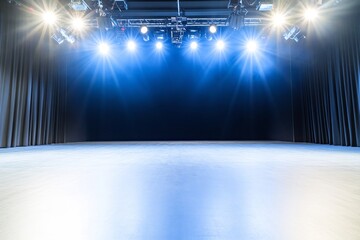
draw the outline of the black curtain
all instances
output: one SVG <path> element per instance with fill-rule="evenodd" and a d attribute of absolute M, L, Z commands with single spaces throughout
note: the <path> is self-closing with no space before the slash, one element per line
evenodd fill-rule
<path fill-rule="evenodd" d="M 23 146 L 63 142 L 64 137 L 63 124 L 64 106 L 63 102 L 64 98 L 63 85 L 60 74 L 60 62 L 57 58 L 57 54 L 50 42 L 46 32 L 41 30 L 37 31 L 29 24 L 34 20 L 34 16 L 18 8 L 11 5 L 6 1 L 0 1 L 0 8 L 0 117 L 0 147 L 4 147 Z"/>
<path fill-rule="evenodd" d="M 295 137 L 296 141 L 349 146 L 360 146 L 360 112 L 359 108 L 360 54 L 360 29 L 358 13 L 358 8 L 356 7 L 354 12 L 348 11 L 346 16 L 339 17 L 327 34 L 312 38 L 308 44 L 307 49 L 308 56 L 299 60 L 297 68 L 294 72 L 302 72 L 305 74 L 299 74 L 299 78 L 294 78 L 295 106 Z"/>

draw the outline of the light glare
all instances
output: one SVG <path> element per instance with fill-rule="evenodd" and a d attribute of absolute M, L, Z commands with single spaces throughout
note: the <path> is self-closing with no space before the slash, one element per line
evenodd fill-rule
<path fill-rule="evenodd" d="M 73 19 L 72 22 L 72 26 L 74 30 L 79 31 L 80 31 L 84 30 L 85 26 L 85 24 L 84 19 L 80 18 L 81 17 L 77 17 Z"/>
<path fill-rule="evenodd" d="M 217 27 L 215 25 L 211 25 L 209 28 L 210 33 L 214 33 L 213 34 L 217 32 Z"/>
<path fill-rule="evenodd" d="M 284 15 L 279 13 L 277 13 L 273 15 L 272 20 L 273 25 L 277 27 L 281 27 L 285 25 L 286 24 L 286 20 Z"/>
<path fill-rule="evenodd" d="M 44 22 L 49 25 L 52 25 L 56 23 L 57 18 L 54 12 L 48 11 L 46 12 L 44 12 L 42 16 Z"/>
<path fill-rule="evenodd" d="M 223 50 L 225 48 L 225 44 L 224 41 L 220 40 L 218 40 L 216 44 L 216 46 L 218 50 Z"/>
<path fill-rule="evenodd" d="M 142 34 L 146 34 L 148 31 L 148 27 L 146 26 L 142 26 L 140 29 L 140 30 Z"/>
<path fill-rule="evenodd" d="M 255 40 L 251 40 L 246 44 L 246 48 L 248 52 L 253 53 L 257 51 L 258 49 L 258 44 Z"/>
<path fill-rule="evenodd" d="M 108 54 L 110 50 L 110 48 L 108 44 L 104 42 L 103 42 L 99 44 L 99 50 L 100 54 L 104 55 L 108 55 Z"/>
<path fill-rule="evenodd" d="M 161 42 L 157 42 L 156 45 L 156 49 L 161 50 L 163 47 L 163 43 Z"/>
<path fill-rule="evenodd" d="M 318 10 L 314 8 L 309 8 L 305 10 L 304 16 L 306 20 L 311 21 L 317 18 L 318 16 Z"/>
<path fill-rule="evenodd" d="M 128 41 L 127 46 L 128 50 L 133 51 L 136 49 L 136 45 L 134 41 L 130 40 L 132 41 Z"/>
<path fill-rule="evenodd" d="M 192 43 L 191 41 L 190 47 L 192 50 L 196 50 L 198 47 L 198 43 L 194 41 Z"/>

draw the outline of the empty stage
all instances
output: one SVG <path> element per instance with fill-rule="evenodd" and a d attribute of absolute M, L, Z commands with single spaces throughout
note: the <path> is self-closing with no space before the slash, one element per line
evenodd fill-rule
<path fill-rule="evenodd" d="M 0 240 L 138 240 L 142 239 L 159 240 L 193 239 L 290 240 L 360 240 L 360 149 L 308 144 L 221 142 L 217 143 L 193 142 L 186 143 L 164 142 L 160 143 L 84 143 L 8 149 L 0 149 Z"/>

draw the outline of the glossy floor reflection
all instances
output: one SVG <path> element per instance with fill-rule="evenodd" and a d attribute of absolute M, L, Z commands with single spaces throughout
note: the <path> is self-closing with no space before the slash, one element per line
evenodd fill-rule
<path fill-rule="evenodd" d="M 171 143 L 103 143 L 73 144 L 7 149 L 0 149 L 0 240 L 76 240 L 179 239 L 216 239 L 317 240 L 360 240 L 360 149 L 306 144 L 264 143 Z"/>

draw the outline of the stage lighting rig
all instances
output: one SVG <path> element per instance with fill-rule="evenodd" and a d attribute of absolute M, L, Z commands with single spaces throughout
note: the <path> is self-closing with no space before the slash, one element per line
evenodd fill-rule
<path fill-rule="evenodd" d="M 273 2 L 272 0 L 270 1 L 259 1 L 259 2 L 256 8 L 257 10 L 263 12 L 272 11 L 273 9 Z"/>
<path fill-rule="evenodd" d="M 186 29 L 182 27 L 171 28 L 171 41 L 176 47 L 180 48 L 182 44 L 183 39 Z"/>
<path fill-rule="evenodd" d="M 306 37 L 302 32 L 300 28 L 296 26 L 294 26 L 286 30 L 283 36 L 285 40 L 289 40 L 290 39 L 296 41 L 294 42 L 298 42 L 302 39 L 306 38 Z"/>
<path fill-rule="evenodd" d="M 53 39 L 59 44 L 62 44 L 65 40 L 70 43 L 72 44 L 76 41 L 74 36 L 71 34 L 71 30 L 70 29 L 58 28 L 57 27 L 56 32 L 50 37 Z"/>
<path fill-rule="evenodd" d="M 71 1 L 68 5 L 70 8 L 76 11 L 84 11 L 91 10 L 91 9 L 87 3 L 86 4 L 85 0 L 71 0 Z"/>

